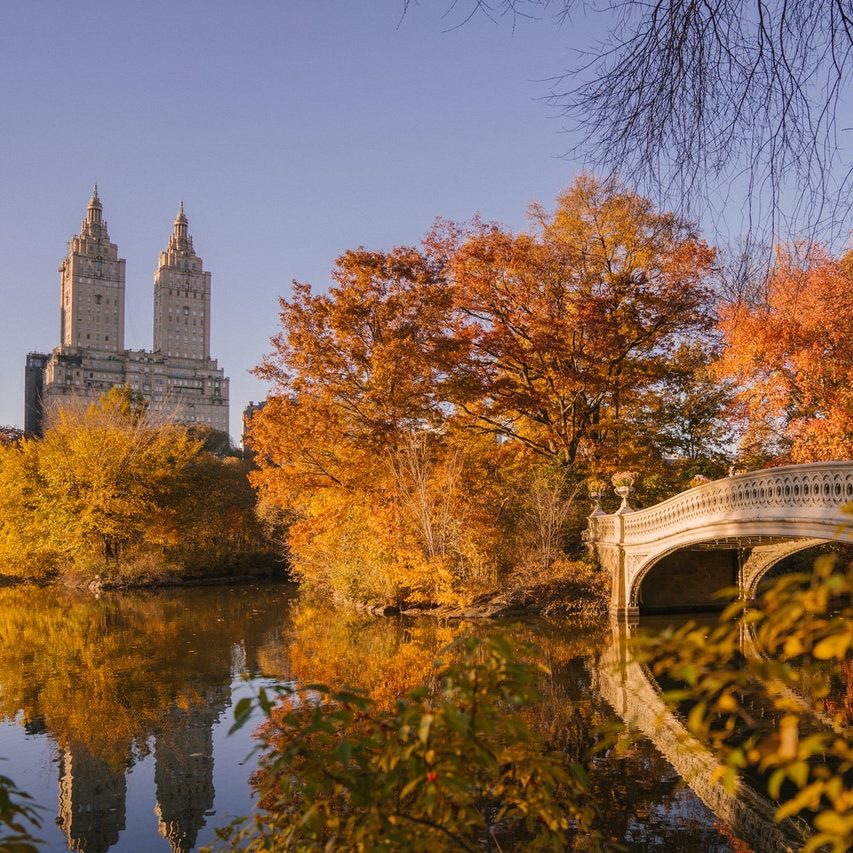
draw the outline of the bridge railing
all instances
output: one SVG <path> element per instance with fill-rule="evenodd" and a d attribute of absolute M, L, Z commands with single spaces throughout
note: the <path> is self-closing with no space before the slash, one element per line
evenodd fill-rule
<path fill-rule="evenodd" d="M 825 516 L 829 514 L 841 521 L 840 506 L 853 500 L 853 461 L 785 466 L 732 476 L 694 487 L 652 507 L 624 514 L 592 516 L 589 520 L 589 539 L 594 542 L 611 543 L 657 539 L 690 525 L 720 518 L 763 516 L 770 514 L 789 515 L 793 509 L 799 515 Z"/>
<path fill-rule="evenodd" d="M 592 541 L 604 541 L 613 542 L 618 541 L 619 531 L 619 516 L 615 515 L 601 515 L 589 517 L 588 522 L 589 539 Z"/>

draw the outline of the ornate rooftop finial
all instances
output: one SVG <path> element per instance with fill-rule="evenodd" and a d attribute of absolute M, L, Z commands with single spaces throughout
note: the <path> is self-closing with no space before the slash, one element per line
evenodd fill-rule
<path fill-rule="evenodd" d="M 92 195 L 89 201 L 88 206 L 90 208 L 96 208 L 103 209 L 99 198 L 98 191 L 97 183 L 95 183 L 93 189 Z"/>
<path fill-rule="evenodd" d="M 191 242 L 189 241 L 188 226 L 188 221 L 184 211 L 184 207 L 183 200 L 181 200 L 178 212 L 174 220 L 172 237 L 170 239 L 170 245 L 185 251 L 189 245 L 191 250 Z"/>
<path fill-rule="evenodd" d="M 86 215 L 83 225 L 86 234 L 91 235 L 95 233 L 92 229 L 104 229 L 106 225 L 102 218 L 102 204 L 99 198 L 97 184 L 94 184 L 92 194 L 88 202 Z M 104 230 L 104 236 L 107 232 Z"/>

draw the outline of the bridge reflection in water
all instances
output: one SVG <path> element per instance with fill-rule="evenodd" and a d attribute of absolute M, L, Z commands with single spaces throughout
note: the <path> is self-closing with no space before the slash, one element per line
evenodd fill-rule
<path fill-rule="evenodd" d="M 622 720 L 646 736 L 668 760 L 693 791 L 739 837 L 761 852 L 799 850 L 804 842 L 803 829 L 789 821 L 779 826 L 773 819 L 775 805 L 740 780 L 732 794 L 715 778 L 722 768 L 719 759 L 689 732 L 681 719 L 667 708 L 658 685 L 645 666 L 631 659 L 629 644 L 640 611 L 686 610 L 722 606 L 714 593 L 722 587 L 739 586 L 748 597 L 754 597 L 762 578 L 783 559 L 805 549 L 832 542 L 853 543 L 853 527 L 841 507 L 853 501 L 853 461 L 788 466 L 729 477 L 693 488 L 653 507 L 634 511 L 625 503 L 619 512 L 607 515 L 599 509 L 590 516 L 587 537 L 591 549 L 612 579 L 611 609 L 613 638 L 596 669 L 596 688 Z M 749 657 L 758 654 L 752 636 L 743 636 L 742 652 Z M 818 725 L 822 722 L 819 714 L 811 713 Z"/>
<path fill-rule="evenodd" d="M 595 689 L 625 723 L 649 739 L 693 791 L 717 817 L 754 850 L 770 853 L 799 850 L 806 841 L 799 828 L 789 821 L 779 825 L 772 819 L 776 808 L 773 803 L 740 780 L 736 782 L 734 792 L 730 793 L 714 775 L 723 767 L 718 758 L 690 733 L 680 718 L 671 712 L 662 697 L 659 685 L 644 665 L 631 659 L 630 638 L 636 628 L 623 620 L 614 620 L 612 641 L 601 657 L 595 672 Z"/>

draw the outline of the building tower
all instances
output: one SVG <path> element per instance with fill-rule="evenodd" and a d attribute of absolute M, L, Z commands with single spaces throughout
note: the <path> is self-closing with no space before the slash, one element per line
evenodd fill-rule
<path fill-rule="evenodd" d="M 115 767 L 103 758 L 92 753 L 84 743 L 73 742 L 60 748 L 59 812 L 56 821 L 66 837 L 69 850 L 81 853 L 105 853 L 118 842 L 120 833 L 125 829 L 127 786 L 124 766 Z"/>
<path fill-rule="evenodd" d="M 110 241 L 96 184 L 79 233 L 70 240 L 68 254 L 59 266 L 61 291 L 61 318 L 60 345 L 64 348 L 81 348 L 111 352 L 121 352 L 124 348 L 125 260 L 118 257 L 117 245 Z"/>
<path fill-rule="evenodd" d="M 55 408 L 93 401 L 111 388 L 126 386 L 147 400 L 153 413 L 186 424 L 207 424 L 226 433 L 228 429 L 229 381 L 215 359 L 210 358 L 210 330 L 211 276 L 194 250 L 182 202 L 166 250 L 161 253 L 154 284 L 154 351 L 124 349 L 125 260 L 118 258 L 117 246 L 110 242 L 96 186 L 79 234 L 70 239 L 68 254 L 60 266 L 61 308 L 61 340 L 43 365 L 35 355 L 28 358 L 25 406 L 28 411 L 41 400 L 41 412 L 31 411 L 32 432 L 39 433 Z"/>
<path fill-rule="evenodd" d="M 155 742 L 155 767 L 154 774 L 157 802 L 155 809 L 160 833 L 168 842 L 172 853 L 186 853 L 195 849 L 198 833 L 206 824 L 205 817 L 211 814 L 215 796 L 213 776 L 213 728 L 229 704 L 231 695 L 230 686 L 226 684 L 199 685 L 197 694 L 202 700 L 184 709 L 175 704 L 163 718 Z"/>
<path fill-rule="evenodd" d="M 161 253 L 154 279 L 154 323 L 153 350 L 155 354 L 204 361 L 210 359 L 210 321 L 211 275 L 203 270 L 203 263 L 194 250 L 192 240 L 188 233 L 188 221 L 181 201 L 166 250 Z"/>

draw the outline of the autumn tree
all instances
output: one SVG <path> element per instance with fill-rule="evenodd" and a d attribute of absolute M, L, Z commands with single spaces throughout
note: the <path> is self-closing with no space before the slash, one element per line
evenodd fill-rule
<path fill-rule="evenodd" d="M 0 573 L 33 576 L 69 571 L 88 579 L 95 574 L 136 576 L 149 571 L 155 576 L 170 569 L 179 571 L 201 563 L 209 569 L 226 570 L 236 551 L 245 552 L 259 547 L 260 532 L 254 519 L 254 497 L 248 485 L 242 461 L 217 459 L 181 424 L 157 421 L 128 388 L 114 388 L 91 405 L 59 407 L 53 414 L 43 439 L 23 439 L 17 444 L 0 448 Z"/>
<path fill-rule="evenodd" d="M 339 259 L 333 277 L 335 284 L 327 294 L 313 295 L 309 285 L 295 284 L 292 301 L 280 300 L 282 332 L 273 339 L 275 351 L 258 370 L 260 376 L 272 380 L 284 396 L 315 400 L 346 418 L 354 437 L 383 447 L 386 439 L 400 429 L 433 425 L 442 420 L 440 409 L 445 364 L 453 359 L 458 343 L 447 333 L 452 299 L 444 281 L 441 268 L 423 253 L 411 248 L 400 248 L 387 253 L 358 250 L 347 252 Z"/>
<path fill-rule="evenodd" d="M 525 445 L 541 457 L 568 468 L 624 464 L 627 433 L 641 406 L 642 397 L 661 380 L 679 344 L 705 332 L 711 324 L 710 293 L 707 280 L 714 254 L 686 224 L 671 214 L 657 212 L 649 201 L 614 183 L 584 176 L 558 197 L 554 213 L 533 206 L 534 233 L 514 235 L 496 226 L 479 226 L 454 254 L 450 263 L 460 310 L 471 321 L 466 332 L 471 341 L 471 356 L 462 369 L 457 391 L 460 405 L 484 429 Z"/>
<path fill-rule="evenodd" d="M 768 281 L 766 301 L 754 305 L 744 300 L 723 308 L 720 322 L 726 344 L 719 366 L 720 373 L 737 384 L 737 400 L 743 426 L 741 451 L 755 459 L 802 462 L 852 458 L 853 454 L 853 343 L 849 334 L 853 324 L 853 252 L 837 259 L 820 250 L 812 250 L 802 262 L 791 252 L 781 251 Z"/>
<path fill-rule="evenodd" d="M 437 427 L 442 421 L 441 401 L 442 369 L 456 343 L 445 333 L 452 300 L 437 268 L 417 250 L 403 248 L 386 254 L 361 250 L 347 252 L 339 259 L 333 277 L 335 284 L 327 294 L 313 294 L 309 285 L 295 283 L 293 300 L 280 299 L 281 332 L 273 339 L 274 350 L 258 370 L 258 375 L 273 383 L 274 396 L 252 421 L 252 439 L 260 469 L 255 479 L 263 493 L 277 494 L 286 503 L 330 483 L 346 490 L 355 488 L 366 472 L 364 467 L 351 456 L 367 450 L 368 480 L 371 461 L 384 455 L 389 445 L 408 440 L 409 432 Z M 285 463 L 288 476 L 279 476 L 279 467 Z"/>
<path fill-rule="evenodd" d="M 261 562 L 269 565 L 275 562 L 273 544 L 268 542 L 256 510 L 257 497 L 248 480 L 248 464 L 234 456 L 220 457 L 212 452 L 202 450 L 191 459 L 179 478 L 174 481 L 168 499 L 162 502 L 159 515 L 160 527 L 159 539 L 166 548 L 165 553 L 187 571 L 195 574 L 226 573 L 245 564 Z"/>
<path fill-rule="evenodd" d="M 651 474 L 640 479 L 637 491 L 641 505 L 655 503 L 687 487 L 696 475 L 717 478 L 725 475 L 730 468 L 735 431 L 732 423 L 733 391 L 731 382 L 718 378 L 712 362 L 719 353 L 718 341 L 712 339 L 680 344 L 666 362 L 666 369 L 654 385 L 640 399 L 641 410 L 629 436 L 635 454 L 641 458 L 658 458 L 666 460 L 666 464 L 654 467 Z"/>
<path fill-rule="evenodd" d="M 386 252 L 350 251 L 341 256 L 333 273 L 334 285 L 327 294 L 313 294 L 307 285 L 295 285 L 292 300 L 281 300 L 281 333 L 273 340 L 274 351 L 258 372 L 274 383 L 274 395 L 252 421 L 252 442 L 259 470 L 252 476 L 265 502 L 292 510 L 295 516 L 289 535 L 289 550 L 297 575 L 345 596 L 393 601 L 412 596 L 433 599 L 450 586 L 462 563 L 473 564 L 460 544 L 460 513 L 472 500 L 463 492 L 463 471 L 471 469 L 471 448 L 454 443 L 449 427 L 446 386 L 452 379 L 451 370 L 467 347 L 454 316 L 453 294 L 438 258 L 409 247 Z"/>
<path fill-rule="evenodd" d="M 180 473 L 198 449 L 183 429 L 167 424 L 156 424 L 143 405 L 126 389 L 113 389 L 85 410 L 71 406 L 57 411 L 39 448 L 39 468 L 53 503 L 50 522 L 54 539 L 70 553 L 83 550 L 98 554 L 107 562 L 118 560 L 125 545 L 143 539 L 148 522 L 171 478 Z"/>
<path fill-rule="evenodd" d="M 253 477 L 265 503 L 294 513 L 287 544 L 297 576 L 344 597 L 391 601 L 452 601 L 497 587 L 509 567 L 530 560 L 548 571 L 565 549 L 578 518 L 570 506 L 584 476 L 600 468 L 642 460 L 654 465 L 656 448 L 631 438 L 678 349 L 711 327 L 707 276 L 714 255 L 677 216 L 656 212 L 650 202 L 613 183 L 582 176 L 560 199 L 554 214 L 535 207 L 533 232 L 515 235 L 495 225 L 438 223 L 419 249 L 401 248 L 387 252 L 349 251 L 339 259 L 328 294 L 314 294 L 307 285 L 295 285 L 293 299 L 281 301 L 281 330 L 258 374 L 273 382 L 273 396 L 252 419 L 252 442 L 259 468 Z"/>
<path fill-rule="evenodd" d="M 142 540 L 168 479 L 181 469 L 198 449 L 181 429 L 155 426 L 144 408 L 127 389 L 113 389 L 89 407 L 73 406 L 57 409 L 42 441 L 27 440 L 5 453 L 2 475 L 9 485 L 4 492 L 2 518 L 4 543 L 14 551 L 17 542 L 39 541 L 35 551 L 63 564 L 86 557 L 106 563 L 118 561 L 125 546 Z"/>

